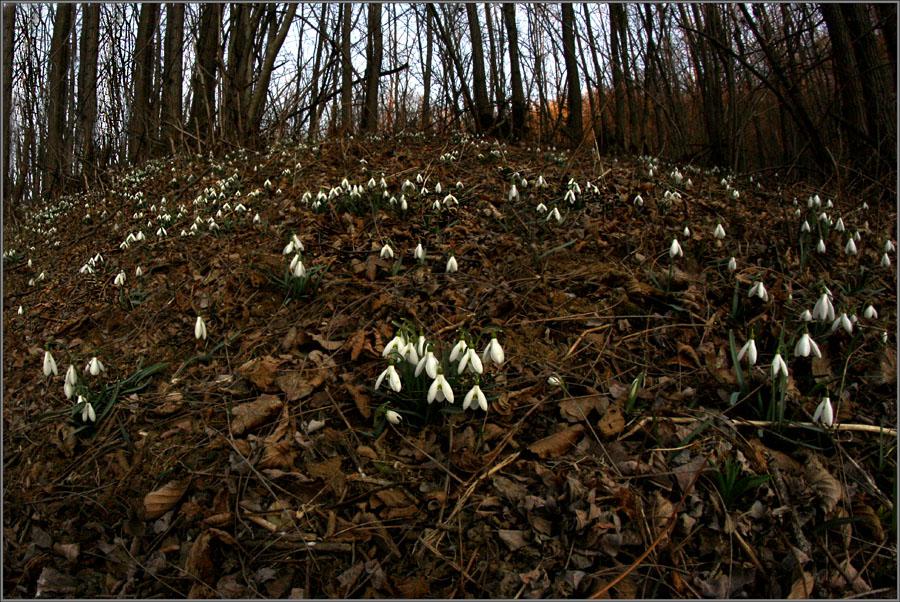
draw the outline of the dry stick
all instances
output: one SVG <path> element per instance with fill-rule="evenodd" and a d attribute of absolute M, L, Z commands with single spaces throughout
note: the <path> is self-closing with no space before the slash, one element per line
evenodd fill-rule
<path fill-rule="evenodd" d="M 672 514 L 666 525 L 660 532 L 649 547 L 622 573 L 611 582 L 590 596 L 589 599 L 597 599 L 621 581 L 637 568 L 649 555 L 656 547 L 663 538 L 671 531 L 675 524 L 678 517 L 678 512 L 696 483 L 702 473 L 702 469 L 698 469 L 685 491 L 682 497 L 673 509 Z"/>
<path fill-rule="evenodd" d="M 836 424 L 830 430 L 839 431 L 860 432 L 882 434 L 897 437 L 897 429 L 890 429 L 872 425 L 858 424 Z M 688 424 L 701 420 L 701 418 L 683 417 L 659 417 L 646 416 L 641 418 L 635 426 L 617 439 L 621 440 L 630 436 L 642 428 L 645 424 L 654 420 L 663 420 L 678 424 Z M 776 422 L 770 421 L 748 420 L 727 418 L 737 426 L 768 427 L 773 426 Z M 817 423 L 807 422 L 792 422 L 784 425 L 791 428 L 818 428 Z M 714 418 L 718 415 L 709 414 Z"/>

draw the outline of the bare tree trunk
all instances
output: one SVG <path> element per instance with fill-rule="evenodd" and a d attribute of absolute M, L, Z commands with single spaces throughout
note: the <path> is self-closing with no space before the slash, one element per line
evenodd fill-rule
<path fill-rule="evenodd" d="M 378 96 L 381 67 L 383 56 L 383 38 L 381 18 L 382 7 L 380 3 L 373 3 L 368 5 L 368 20 L 367 63 L 365 79 L 365 105 L 360 129 L 364 132 L 376 132 L 378 128 Z"/>
<path fill-rule="evenodd" d="M 566 127 L 572 148 L 579 146 L 583 138 L 583 126 L 582 101 L 577 61 L 575 51 L 574 10 L 571 3 L 562 3 L 562 28 L 563 50 L 567 76 L 568 92 L 567 106 L 568 110 L 568 115 Z"/>
<path fill-rule="evenodd" d="M 176 148 L 182 146 L 183 138 L 181 133 L 182 123 L 183 48 L 184 14 L 184 5 L 179 3 L 168 3 L 166 7 L 166 32 L 164 44 L 164 55 L 163 86 L 161 100 L 161 140 L 168 141 L 170 148 Z"/>
<path fill-rule="evenodd" d="M 61 191 L 61 186 L 67 171 L 64 161 L 66 125 L 66 113 L 68 85 L 67 79 L 70 57 L 70 45 L 69 38 L 74 22 L 74 4 L 58 4 L 56 12 L 50 50 L 49 101 L 47 115 L 47 136 L 44 148 L 44 167 L 42 192 L 47 195 L 56 197 Z"/>
<path fill-rule="evenodd" d="M 289 3 L 287 7 L 287 11 L 276 34 L 275 24 L 274 20 L 270 27 L 270 33 L 268 42 L 266 46 L 264 61 L 258 75 L 258 82 L 253 92 L 248 111 L 249 115 L 246 134 L 254 137 L 258 135 L 267 93 L 276 57 L 283 44 L 296 12 L 297 3 Z"/>
<path fill-rule="evenodd" d="M 527 107 L 524 93 L 520 66 L 518 33 L 515 15 L 516 7 L 515 3 L 503 3 L 502 10 L 509 43 L 510 65 L 510 74 L 512 90 L 512 136 L 517 139 L 523 137 L 525 130 L 525 122 Z"/>
<path fill-rule="evenodd" d="M 156 139 L 155 132 L 151 131 L 151 123 L 150 107 L 152 100 L 152 72 L 154 61 L 153 36 L 158 24 L 159 5 L 147 2 L 141 5 L 137 36 L 135 43 L 133 80 L 134 90 L 132 105 L 132 117 L 129 129 L 129 161 L 133 162 L 148 157 L 151 142 Z"/>
<path fill-rule="evenodd" d="M 492 6 L 489 2 L 484 4 L 489 44 L 490 83 L 498 114 L 502 111 L 505 104 L 505 100 L 503 91 L 503 87 L 500 82 L 500 70 L 499 65 L 502 61 L 498 60 L 498 50 L 494 38 L 494 29 L 492 13 Z M 500 51 L 502 53 L 502 46 Z"/>
<path fill-rule="evenodd" d="M 198 143 L 203 140 L 211 140 L 215 121 L 215 98 L 216 74 L 218 63 L 218 52 L 222 15 L 222 6 L 215 4 L 201 4 L 196 56 L 197 67 L 192 78 L 191 86 L 193 97 L 188 130 L 198 138 Z"/>
<path fill-rule="evenodd" d="M 342 34 L 341 41 L 342 89 L 341 98 L 341 130 L 343 135 L 352 134 L 352 76 L 353 70 L 351 62 L 351 46 L 350 42 L 351 30 L 351 14 L 352 4 L 341 4 L 342 22 L 341 27 Z"/>
<path fill-rule="evenodd" d="M 621 4 L 608 4 L 610 18 L 610 44 L 613 67 L 612 74 L 615 101 L 614 120 L 615 131 L 614 129 L 615 144 L 619 152 L 624 151 L 626 146 L 625 133 L 625 110 L 626 98 L 620 51 L 620 28 L 619 23 L 622 18 L 620 15 L 624 10 Z"/>
<path fill-rule="evenodd" d="M 598 148 L 604 153 L 607 149 L 605 121 L 603 115 L 604 109 L 606 102 L 602 79 L 603 72 L 600 66 L 598 56 L 598 48 L 594 36 L 590 20 L 588 4 L 582 4 L 585 20 L 585 25 L 588 36 L 588 42 L 590 50 L 596 79 L 596 89 L 598 110 L 594 125 L 595 131 L 595 135 L 598 141 Z"/>
<path fill-rule="evenodd" d="M 430 11 L 425 10 L 426 32 L 426 51 L 422 116 L 422 128 L 427 134 L 431 129 L 431 94 L 432 72 L 433 48 L 433 33 L 432 16 Z"/>
<path fill-rule="evenodd" d="M 82 169 L 86 172 L 92 172 L 95 158 L 94 128 L 96 123 L 97 107 L 97 73 L 99 53 L 99 30 L 100 4 L 84 4 L 83 9 L 80 55 L 80 64 L 78 82 L 78 110 L 77 139 L 82 143 Z"/>
<path fill-rule="evenodd" d="M 477 12 L 477 5 L 473 3 L 466 3 L 466 8 L 472 48 L 473 78 L 473 87 L 475 107 L 476 124 L 479 132 L 484 132 L 490 129 L 493 124 L 493 113 L 488 96 L 484 64 L 484 52 L 480 25 Z"/>
<path fill-rule="evenodd" d="M 317 39 L 315 55 L 313 66 L 311 90 L 311 97 L 309 115 L 309 140 L 314 140 L 318 137 L 319 117 L 319 91 L 320 69 L 321 61 L 327 34 L 326 26 L 329 7 L 329 3 L 323 3 L 321 7 L 321 11 L 317 33 Z"/>
<path fill-rule="evenodd" d="M 10 166 L 10 159 L 11 137 L 10 126 L 12 107 L 13 62 L 16 14 L 16 4 L 7 4 L 2 8 L 4 22 L 2 50 L 3 70 L 3 157 L 4 192 L 2 209 L 4 217 L 6 217 L 11 194 L 12 170 Z"/>

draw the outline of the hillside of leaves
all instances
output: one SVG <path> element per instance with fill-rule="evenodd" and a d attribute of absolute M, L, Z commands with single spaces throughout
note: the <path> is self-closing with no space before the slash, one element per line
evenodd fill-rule
<path fill-rule="evenodd" d="M 475 140 L 377 136 L 214 156 L 180 155 L 104 176 L 87 192 L 56 201 L 4 231 L 3 587 L 11 597 L 478 597 L 896 597 L 896 292 L 895 207 L 834 191 L 666 164 L 652 159 L 611 158 Z M 456 401 L 424 401 L 431 378 L 386 349 L 401 329 L 424 337 L 440 360 Z M 462 335 L 484 361 L 482 374 L 460 374 L 448 357 Z M 835 309 L 832 319 L 803 320 L 825 294 Z M 488 407 L 460 406 L 477 377 Z M 805 332 L 818 345 L 821 357 L 794 354 Z M 493 334 L 504 353 L 500 364 L 482 352 Z M 814 414 L 827 396 L 833 406 L 831 427 Z M 70 400 L 63 382 L 71 364 L 78 383 Z M 403 388 L 383 377 L 394 360 Z M 385 420 L 388 408 L 402 417 L 397 425 Z M 58 367 L 44 374 L 47 350 Z M 773 376 L 777 352 L 787 367 Z"/>

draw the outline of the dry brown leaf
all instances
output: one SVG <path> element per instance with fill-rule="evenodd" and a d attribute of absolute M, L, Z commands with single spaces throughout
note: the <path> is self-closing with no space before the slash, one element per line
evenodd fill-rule
<path fill-rule="evenodd" d="M 879 360 L 879 365 L 881 382 L 887 384 L 892 384 L 896 382 L 897 376 L 897 363 L 896 350 L 888 346 L 885 346 Z"/>
<path fill-rule="evenodd" d="M 831 368 L 831 364 L 827 356 L 823 355 L 821 358 L 813 356 L 811 359 L 811 368 L 813 376 L 817 383 L 825 383 L 830 382 L 835 378 Z"/>
<path fill-rule="evenodd" d="M 882 527 L 880 519 L 871 506 L 858 500 L 853 506 L 853 516 L 861 518 L 861 524 L 873 537 L 879 543 L 884 541 L 886 537 L 885 531 Z"/>
<path fill-rule="evenodd" d="M 812 596 L 813 589 L 815 582 L 814 576 L 804 571 L 801 577 L 794 582 L 786 599 L 810 599 Z"/>
<path fill-rule="evenodd" d="M 261 358 L 256 358 L 245 363 L 238 369 L 238 373 L 247 378 L 262 390 L 267 391 L 271 390 L 280 361 L 270 356 L 266 356 Z"/>
<path fill-rule="evenodd" d="M 345 383 L 345 387 L 353 399 L 360 414 L 367 420 L 371 418 L 372 413 L 370 407 L 370 396 L 365 393 L 362 386 L 349 383 Z"/>
<path fill-rule="evenodd" d="M 364 348 L 365 340 L 365 330 L 358 330 L 345 344 L 345 346 L 349 346 L 350 350 L 350 358 L 352 362 L 356 361 Z"/>
<path fill-rule="evenodd" d="M 298 451 L 293 450 L 294 444 L 292 435 L 295 430 L 292 426 L 287 405 L 285 405 L 275 431 L 264 440 L 263 455 L 258 464 L 258 468 L 293 468 L 293 463 Z"/>
<path fill-rule="evenodd" d="M 324 382 L 324 378 L 319 375 L 312 376 L 311 378 L 306 378 L 298 372 L 284 372 L 276 377 L 275 381 L 278 388 L 285 393 L 286 401 L 291 402 L 304 398 L 311 394 L 314 390 Z"/>
<path fill-rule="evenodd" d="M 568 450 L 578 439 L 586 428 L 580 424 L 576 424 L 533 443 L 527 448 L 541 458 L 556 457 Z"/>
<path fill-rule="evenodd" d="M 317 333 L 311 335 L 312 340 L 318 343 L 321 347 L 327 351 L 334 351 L 341 348 L 344 344 L 344 341 L 330 341 L 326 339 L 323 335 Z"/>
<path fill-rule="evenodd" d="M 622 409 L 618 406 L 613 405 L 609 407 L 605 415 L 600 420 L 597 425 L 603 435 L 608 436 L 614 436 L 622 432 L 625 427 L 625 420 Z"/>
<path fill-rule="evenodd" d="M 144 515 L 145 519 L 149 520 L 158 518 L 175 506 L 186 491 L 188 487 L 188 481 L 173 480 L 162 487 L 147 494 L 144 498 Z"/>
<path fill-rule="evenodd" d="M 240 435 L 248 430 L 260 425 L 269 420 L 274 416 L 282 409 L 284 402 L 279 398 L 273 395 L 263 394 L 257 400 L 241 404 L 233 408 L 233 414 L 234 418 L 231 425 L 231 430 L 234 435 Z"/>
<path fill-rule="evenodd" d="M 827 515 L 830 513 L 841 499 L 842 489 L 840 482 L 832 476 L 815 455 L 810 455 L 809 459 L 804 467 L 804 473 L 809 484 L 814 489 L 821 499 L 821 506 Z"/>
<path fill-rule="evenodd" d="M 668 523 L 674 512 L 674 506 L 669 500 L 662 496 L 660 492 L 656 490 L 656 495 L 653 512 L 653 521 L 655 533 L 657 536 L 664 530 Z M 662 550 L 668 542 L 669 537 L 666 535 L 660 539 L 659 546 Z"/>
<path fill-rule="evenodd" d="M 320 478 L 324 480 L 328 488 L 338 495 L 340 495 L 346 485 L 346 478 L 341 469 L 342 457 L 336 457 L 320 462 L 307 462 L 307 470 L 310 476 L 314 478 Z"/>
<path fill-rule="evenodd" d="M 228 546 L 237 546 L 237 541 L 226 532 L 214 528 L 210 528 L 200 534 L 192 545 L 185 562 L 184 571 L 207 584 L 213 584 L 217 578 L 216 567 L 212 546 L 217 540 Z"/>
<path fill-rule="evenodd" d="M 365 262 L 365 272 L 366 278 L 370 281 L 374 281 L 376 277 L 377 271 L 377 261 L 375 255 L 369 255 Z"/>
<path fill-rule="evenodd" d="M 566 399 L 559 404 L 561 417 L 570 422 L 584 421 L 591 410 L 595 410 L 599 413 L 603 413 L 608 406 L 609 402 L 607 396 L 597 395 L 590 395 L 590 396 Z"/>

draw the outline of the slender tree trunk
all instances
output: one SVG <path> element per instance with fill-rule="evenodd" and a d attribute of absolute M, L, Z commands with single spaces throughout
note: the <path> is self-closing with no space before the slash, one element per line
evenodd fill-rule
<path fill-rule="evenodd" d="M 365 132 L 376 132 L 378 128 L 378 96 L 381 67 L 383 56 L 383 38 L 381 17 L 382 7 L 380 3 L 373 3 L 368 5 L 367 65 L 365 79 L 365 105 L 360 129 Z"/>
<path fill-rule="evenodd" d="M 95 158 L 94 132 L 97 112 L 97 74 L 98 64 L 100 4 L 84 4 L 83 9 L 81 51 L 78 84 L 78 139 L 82 145 L 81 149 L 83 170 L 89 172 L 93 171 L 93 165 Z"/>
<path fill-rule="evenodd" d="M 422 128 L 428 134 L 431 130 L 431 99 L 432 69 L 434 34 L 432 22 L 432 16 L 430 11 L 425 10 L 426 34 L 426 51 L 424 81 L 423 103 L 422 114 Z"/>
<path fill-rule="evenodd" d="M 620 51 L 620 30 L 619 23 L 622 17 L 620 15 L 624 10 L 621 4 L 608 4 L 610 18 L 610 40 L 611 56 L 613 65 L 612 74 L 615 101 L 614 118 L 614 131 L 615 145 L 620 152 L 625 150 L 626 145 L 625 132 L 625 110 L 626 98 Z"/>
<path fill-rule="evenodd" d="M 352 4 L 341 4 L 342 17 L 341 58 L 342 71 L 341 116 L 341 125 L 342 135 L 352 134 L 352 76 L 353 70 L 351 62 L 351 46 L 350 42 L 351 30 L 351 14 Z"/>
<path fill-rule="evenodd" d="M 319 117 L 319 90 L 320 68 L 322 56 L 324 49 L 327 33 L 326 26 L 329 7 L 329 3 L 323 3 L 321 7 L 321 11 L 317 33 L 317 41 L 313 67 L 311 89 L 311 99 L 309 113 L 309 140 L 314 140 L 318 137 Z"/>
<path fill-rule="evenodd" d="M 480 25 L 477 12 L 477 5 L 473 3 L 466 3 L 466 8 L 472 48 L 473 78 L 473 85 L 477 131 L 484 132 L 490 129 L 493 124 L 493 113 L 488 95 L 484 64 L 484 52 Z"/>
<path fill-rule="evenodd" d="M 294 17 L 298 5 L 294 2 L 286 5 L 286 13 L 276 33 L 276 22 L 271 22 L 269 39 L 266 46 L 264 60 L 258 75 L 258 80 L 249 105 L 248 128 L 250 129 L 244 133 L 254 138 L 258 135 L 272 72 L 277 55 L 283 44 Z"/>
<path fill-rule="evenodd" d="M 527 107 L 523 87 L 520 65 L 518 34 L 515 14 L 516 8 L 515 3 L 504 3 L 501 8 L 503 15 L 509 43 L 510 67 L 510 75 L 512 90 L 512 133 L 514 138 L 519 139 L 525 134 L 525 123 Z"/>
<path fill-rule="evenodd" d="M 67 172 L 64 162 L 65 140 L 67 128 L 66 115 L 68 84 L 67 80 L 70 57 L 70 44 L 69 39 L 74 22 L 74 4 L 57 4 L 50 50 L 49 99 L 47 115 L 47 135 L 44 147 L 44 165 L 42 193 L 54 197 L 61 193 L 61 185 Z"/>
<path fill-rule="evenodd" d="M 146 2 L 141 5 L 137 36 L 135 42 L 133 79 L 134 91 L 132 106 L 132 117 L 129 129 L 129 161 L 134 162 L 145 158 L 149 155 L 151 141 L 156 139 L 155 132 L 151 132 L 151 122 L 150 107 L 152 100 L 152 72 L 154 61 L 153 36 L 158 24 L 158 15 L 159 5 Z"/>
<path fill-rule="evenodd" d="M 596 121 L 594 125 L 599 148 L 601 152 L 606 152 L 607 148 L 605 122 L 603 114 L 606 102 L 602 79 L 603 72 L 600 66 L 598 56 L 598 48 L 594 36 L 590 20 L 588 4 L 586 3 L 582 5 L 585 19 L 585 27 L 587 31 L 589 46 L 596 79 L 597 113 Z"/>
<path fill-rule="evenodd" d="M 163 141 L 167 141 L 171 148 L 180 148 L 183 141 L 181 130 L 183 124 L 182 119 L 183 55 L 184 5 L 179 3 L 168 3 L 166 7 L 166 31 L 164 45 L 164 58 L 163 85 L 161 103 L 161 137 Z"/>
<path fill-rule="evenodd" d="M 563 51 L 567 75 L 568 93 L 567 105 L 568 115 L 566 127 L 570 143 L 573 148 L 579 146 L 583 138 L 583 122 L 581 90 L 575 48 L 574 11 L 572 3 L 565 3 L 561 4 L 562 12 L 562 25 Z"/>
<path fill-rule="evenodd" d="M 202 4 L 200 11 L 200 20 L 198 33 L 196 54 L 197 66 L 193 74 L 191 86 L 193 97 L 188 131 L 199 138 L 198 147 L 200 141 L 212 139 L 216 113 L 215 106 L 216 76 L 218 61 L 218 52 L 222 15 L 222 6 L 215 4 Z"/>
<path fill-rule="evenodd" d="M 498 50 L 495 41 L 492 11 L 492 6 L 489 2 L 484 4 L 489 44 L 490 83 L 498 114 L 502 111 L 505 104 L 505 100 L 503 90 L 500 79 L 500 69 L 499 65 L 502 61 L 498 60 L 499 56 Z M 500 51 L 502 54 L 502 46 Z"/>
<path fill-rule="evenodd" d="M 2 49 L 3 73 L 3 153 L 2 157 L 4 181 L 4 192 L 2 209 L 4 217 L 6 217 L 11 194 L 12 170 L 10 163 L 11 136 L 10 127 L 12 108 L 13 62 L 16 14 L 16 5 L 11 3 L 3 6 L 3 17 L 4 21 Z"/>

